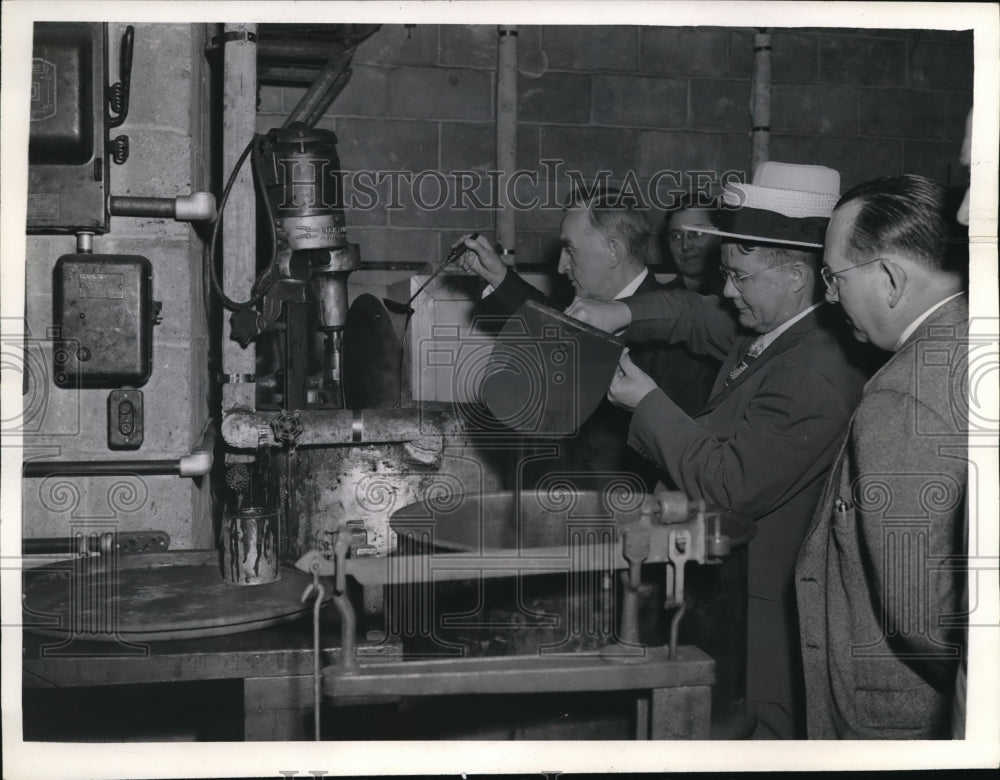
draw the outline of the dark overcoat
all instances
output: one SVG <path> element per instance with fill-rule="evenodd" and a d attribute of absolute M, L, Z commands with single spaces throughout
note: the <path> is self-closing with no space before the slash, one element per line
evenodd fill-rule
<path fill-rule="evenodd" d="M 718 300 L 678 291 L 665 291 L 629 299 L 632 321 L 625 338 L 639 340 L 651 338 L 685 342 L 691 350 L 724 360 L 713 393 L 705 407 L 693 417 L 686 414 L 661 391 L 650 392 L 635 409 L 629 432 L 629 444 L 660 467 L 668 485 L 684 491 L 689 496 L 755 520 L 757 532 L 749 547 L 748 578 L 747 696 L 751 701 L 779 703 L 794 710 L 800 708 L 801 690 L 793 582 L 795 559 L 850 416 L 859 399 L 866 375 L 850 358 L 830 318 L 840 314 L 824 304 L 784 331 L 736 380 L 724 387 L 724 381 L 756 335 L 740 331 Z"/>

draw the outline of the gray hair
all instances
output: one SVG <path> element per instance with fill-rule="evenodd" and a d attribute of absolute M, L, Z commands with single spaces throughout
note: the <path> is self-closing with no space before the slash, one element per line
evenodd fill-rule
<path fill-rule="evenodd" d="M 565 208 L 586 208 L 590 225 L 609 239 L 618 239 L 623 243 L 630 258 L 645 266 L 649 243 L 653 233 L 649 219 L 634 198 L 624 194 L 619 189 L 597 186 L 592 188 L 578 187 L 571 192 L 565 203 Z"/>

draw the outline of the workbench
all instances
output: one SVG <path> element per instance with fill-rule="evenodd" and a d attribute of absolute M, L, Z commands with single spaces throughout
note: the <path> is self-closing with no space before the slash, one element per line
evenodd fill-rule
<path fill-rule="evenodd" d="M 68 646 L 56 638 L 23 632 L 23 682 L 25 698 L 44 688 L 72 689 L 105 686 L 171 685 L 179 683 L 230 680 L 242 691 L 243 739 L 257 741 L 312 739 L 313 677 L 312 622 L 309 614 L 299 620 L 253 631 L 222 636 L 122 645 L 111 642 L 76 639 Z M 402 659 L 401 644 L 392 641 L 370 642 L 360 641 L 356 647 L 359 660 L 367 664 Z M 340 662 L 339 626 L 330 608 L 321 622 L 322 666 Z"/>
<path fill-rule="evenodd" d="M 242 739 L 249 741 L 312 740 L 313 668 L 311 619 L 306 619 L 240 634 L 122 646 L 80 639 L 60 648 L 60 639 L 23 633 L 23 678 L 25 702 L 53 688 L 70 692 L 109 690 L 103 686 L 169 689 L 186 683 L 231 682 L 230 688 L 206 688 L 207 695 L 234 697 L 228 711 L 238 718 L 242 693 Z M 566 738 L 625 739 L 634 736 L 630 728 L 605 717 L 605 712 L 634 713 L 636 705 L 659 721 L 660 738 L 706 738 L 714 662 L 694 647 L 680 647 L 682 665 L 674 687 L 645 691 L 600 691 L 565 694 L 540 703 L 538 697 L 491 696 L 489 707 L 493 721 L 463 734 L 461 709 L 455 706 L 462 697 L 448 696 L 446 684 L 440 697 L 412 699 L 403 694 L 406 727 L 425 720 L 416 734 L 399 730 L 396 696 L 379 712 L 355 706 L 323 707 L 324 738 L 391 739 L 397 738 L 554 739 Z M 388 640 L 376 642 L 360 641 L 355 650 L 366 675 L 381 665 L 398 670 L 403 653 L 399 642 Z M 339 628 L 329 607 L 321 624 L 322 667 L 340 663 Z M 572 733 L 553 724 L 568 707 L 580 714 L 580 724 Z M 498 721 L 526 716 L 528 728 L 516 728 Z M 205 693 L 193 692 L 191 706 L 197 708 Z M 470 659 L 473 665 L 490 661 L 506 663 L 499 659 Z M 372 732 L 360 734 L 362 722 L 371 723 Z M 45 735 L 25 734 L 25 739 L 46 739 Z M 147 700 L 138 695 L 135 707 L 143 707 Z M 414 662 L 415 671 L 429 662 Z M 582 658 L 570 665 L 591 663 Z"/>

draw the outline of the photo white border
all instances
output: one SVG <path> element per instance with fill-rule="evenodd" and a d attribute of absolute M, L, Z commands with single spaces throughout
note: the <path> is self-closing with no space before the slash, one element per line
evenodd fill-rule
<path fill-rule="evenodd" d="M 968 767 L 994 768 L 1000 765 L 1000 607 L 995 589 L 977 607 L 977 615 L 998 625 L 974 633 L 970 647 L 967 740 L 960 742 L 816 743 L 553 742 L 299 743 L 123 743 L 77 744 L 21 743 L 20 573 L 18 556 L 5 553 L 20 550 L 20 456 L 17 437 L 6 437 L 2 448 L 0 545 L 2 586 L 2 699 L 4 776 L 12 778 L 271 776 L 296 769 L 301 777 L 323 769 L 331 775 L 587 772 L 608 771 L 900 769 Z M 974 3 L 597 2 L 576 0 L 569 2 L 223 2 L 41 2 L 37 0 L 4 0 L 2 10 L 2 212 L 2 295 L 0 309 L 4 323 L 23 316 L 28 123 L 15 120 L 28 114 L 32 22 L 46 20 L 161 22 L 250 22 L 377 23 L 636 24 L 683 26 L 974 29 L 975 55 L 972 175 L 970 308 L 972 316 L 997 322 L 997 217 L 1000 60 L 1000 10 L 996 4 Z M 985 549 L 1000 550 L 997 483 L 983 484 L 970 513 Z M 17 415 L 22 400 L 19 374 L 0 383 L 5 420 Z M 1000 473 L 996 446 L 970 450 L 981 475 Z M 980 578 L 996 584 L 996 575 Z"/>

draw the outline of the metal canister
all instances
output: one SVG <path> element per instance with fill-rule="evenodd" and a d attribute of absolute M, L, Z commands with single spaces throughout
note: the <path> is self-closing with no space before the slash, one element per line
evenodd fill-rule
<path fill-rule="evenodd" d="M 223 519 L 222 537 L 223 557 L 223 577 L 227 582 L 237 585 L 254 585 L 271 583 L 280 579 L 279 545 L 279 519 L 276 511 L 259 507 L 246 507 L 225 515 Z"/>

